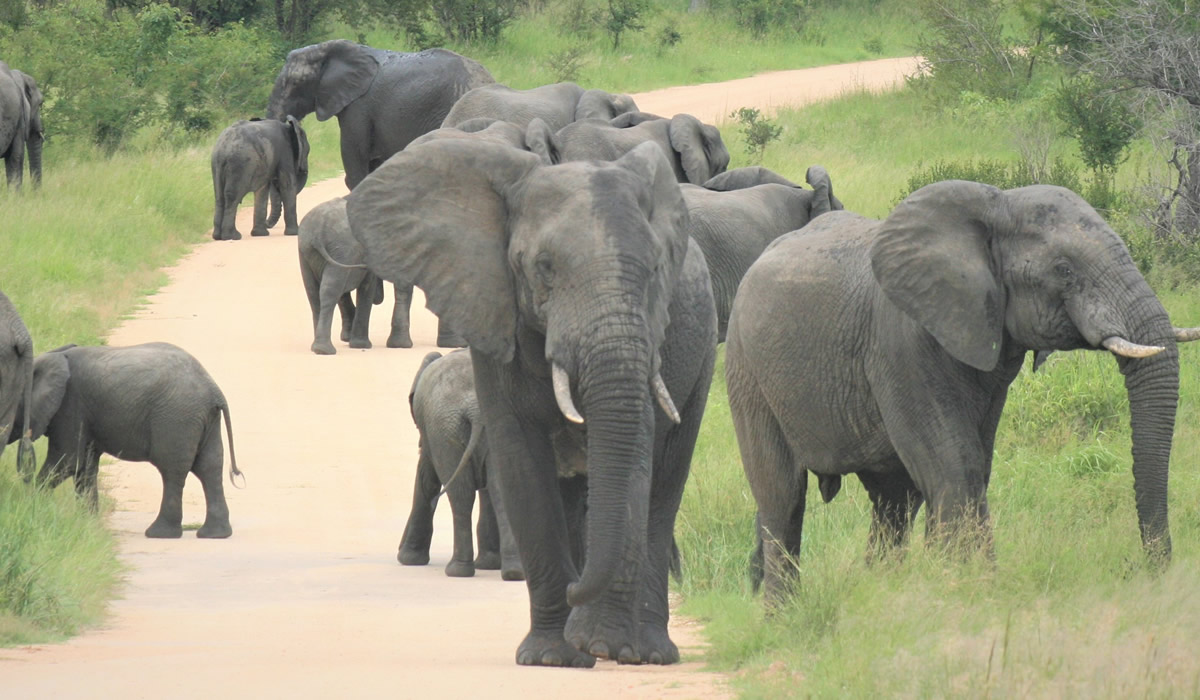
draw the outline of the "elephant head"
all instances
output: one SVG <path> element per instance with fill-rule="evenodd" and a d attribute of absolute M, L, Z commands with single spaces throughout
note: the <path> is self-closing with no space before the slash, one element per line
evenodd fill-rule
<path fill-rule="evenodd" d="M 1093 209 L 1076 194 L 1064 188 L 1039 185 L 1004 191 L 975 182 L 947 181 L 923 187 L 903 201 L 879 227 L 870 252 L 873 274 L 890 301 L 924 328 L 953 358 L 984 372 L 995 369 L 1003 346 L 1029 350 L 1107 349 L 1114 354 L 1125 379 L 1131 411 L 1136 504 L 1143 545 L 1151 554 L 1170 557 L 1167 505 L 1168 468 L 1178 393 L 1178 341 L 1194 339 L 1197 332 L 1176 330 L 1152 290 L 1140 274 L 1122 241 Z"/>
<path fill-rule="evenodd" d="M 748 166 L 724 172 L 703 183 L 703 188 L 715 191 L 731 191 L 745 189 L 765 184 L 776 184 L 801 190 L 801 186 L 767 168 L 760 166 Z M 807 219 L 809 220 L 829 211 L 844 210 L 843 204 L 833 195 L 831 182 L 828 173 L 821 165 L 809 166 L 806 172 L 806 181 L 812 188 L 812 195 L 808 205 Z"/>
<path fill-rule="evenodd" d="M 43 96 L 34 79 L 18 70 L 13 70 L 12 74 L 17 83 L 23 87 L 27 111 L 26 126 L 26 151 L 29 161 L 30 173 L 35 185 L 40 184 L 42 176 L 42 160 L 44 140 L 44 129 L 41 118 L 40 112 L 43 101 Z"/>
<path fill-rule="evenodd" d="M 635 102 L 631 96 L 624 94 L 616 94 L 597 89 L 584 90 L 576 105 L 574 119 L 579 120 L 592 118 L 610 120 L 620 115 L 638 111 Z"/>
<path fill-rule="evenodd" d="M 380 66 L 380 62 L 374 50 L 346 40 L 333 40 L 291 51 L 275 82 L 268 104 L 267 116 L 283 121 L 288 114 L 302 118 L 315 110 L 318 120 L 324 121 L 336 115 L 365 93 L 371 85 Z"/>
<path fill-rule="evenodd" d="M 653 395 L 668 416 L 677 415 L 659 374 L 660 350 L 669 320 L 667 311 L 688 245 L 686 208 L 672 169 L 658 146 L 645 142 L 614 162 L 577 162 L 547 166 L 536 155 L 493 143 L 444 138 L 408 149 L 392 157 L 354 189 L 347 200 L 351 229 L 366 249 L 372 271 L 386 279 L 409 279 L 425 290 L 428 306 L 467 340 L 474 354 L 488 358 L 489 365 L 534 379 L 570 422 L 587 421 L 588 510 L 586 564 L 580 580 L 567 591 L 573 606 L 599 595 L 620 565 L 633 531 L 645 531 L 649 493 L 631 493 L 631 473 L 649 467 L 653 436 Z"/>
<path fill-rule="evenodd" d="M 21 410 L 22 404 L 29 404 L 32 396 L 34 377 L 34 356 L 32 339 L 11 301 L 0 292 L 0 455 L 6 445 L 19 440 L 17 465 L 20 473 L 28 479 L 32 476 L 36 459 L 33 451 L 31 426 L 28 415 Z"/>
<path fill-rule="evenodd" d="M 509 145 L 515 148 L 525 150 L 525 134 L 518 126 L 505 121 L 489 118 L 474 118 L 460 123 L 452 127 L 443 127 L 426 133 L 413 140 L 408 147 L 412 147 L 430 141 L 449 138 L 453 139 L 486 140 Z"/>

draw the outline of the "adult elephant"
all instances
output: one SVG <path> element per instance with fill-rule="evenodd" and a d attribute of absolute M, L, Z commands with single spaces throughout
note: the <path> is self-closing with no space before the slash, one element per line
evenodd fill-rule
<path fill-rule="evenodd" d="M 430 49 L 416 53 L 394 53 L 338 39 L 293 50 L 276 79 L 268 104 L 268 116 L 282 120 L 289 114 L 301 118 L 315 111 L 320 122 L 336 116 L 339 124 L 341 149 L 346 184 L 351 190 L 374 168 L 422 134 L 439 127 L 458 98 L 471 89 L 494 82 L 489 72 L 479 62 L 444 49 Z"/>
<path fill-rule="evenodd" d="M 643 142 L 655 142 L 667 157 L 678 182 L 701 184 L 724 172 L 731 158 L 716 127 L 704 124 L 691 115 L 680 114 L 668 119 L 638 113 L 619 117 L 608 121 L 593 119 L 574 122 L 554 133 L 550 125 L 539 119 L 533 120 L 526 129 L 526 147 L 549 163 L 585 160 L 615 160 Z"/>
<path fill-rule="evenodd" d="M 35 186 L 40 185 L 42 174 L 42 157 L 44 134 L 40 113 L 43 97 L 33 78 L 0 62 L 0 156 L 4 157 L 8 186 L 17 189 L 22 185 L 25 156 L 29 157 L 29 170 Z"/>
<path fill-rule="evenodd" d="M 833 195 L 829 174 L 820 166 L 811 166 L 806 173 L 806 181 L 813 189 L 805 189 L 760 165 L 725 172 L 706 182 L 703 187 L 683 186 L 683 193 L 689 212 L 689 232 L 704 252 L 711 277 L 717 312 L 719 342 L 725 342 L 729 314 L 738 285 L 746 271 L 773 240 L 786 233 L 803 227 L 820 214 L 843 209 L 842 203 Z"/>
<path fill-rule="evenodd" d="M 1115 355 L 1130 398 L 1136 504 L 1143 546 L 1153 558 L 1170 558 L 1167 505 L 1168 466 L 1178 393 L 1178 341 L 1196 339 L 1196 330 L 1176 330 L 1120 240 L 1095 211 L 1069 189 L 1039 185 L 1004 191 L 974 182 L 948 181 L 926 186 L 907 198 L 882 222 L 840 211 L 819 217 L 804 230 L 778 239 L 749 269 L 737 293 L 730 320 L 726 363 L 729 398 L 743 464 L 758 506 L 767 592 L 772 599 L 784 594 L 788 558 L 798 555 L 804 513 L 807 469 L 821 477 L 824 495 L 832 497 L 843 475 L 856 473 L 873 502 L 871 549 L 876 552 L 902 543 L 920 506 L 928 502 L 927 533 L 937 541 L 956 541 L 965 533 L 984 532 L 984 546 L 991 546 L 986 490 L 992 466 L 994 437 L 1009 386 L 1030 350 L 1104 349 Z"/>
<path fill-rule="evenodd" d="M 0 455 L 9 443 L 22 402 L 29 403 L 32 394 L 34 353 L 32 339 L 17 310 L 7 296 L 0 291 Z M 18 436 L 18 468 L 26 478 L 30 478 L 35 467 L 29 417 L 26 412 L 20 412 L 21 424 Z"/>
<path fill-rule="evenodd" d="M 715 314 L 702 253 L 687 237 L 685 208 L 671 167 L 657 146 L 645 143 L 614 162 L 584 162 L 546 167 L 537 156 L 501 144 L 445 139 L 411 148 L 392 158 L 348 196 L 351 229 L 367 249 L 372 268 L 384 278 L 407 277 L 425 290 L 429 305 L 469 341 L 477 394 L 504 503 L 522 505 L 507 508 L 530 592 L 531 626 L 515 657 L 523 665 L 592 666 L 597 656 L 629 663 L 673 663 L 679 652 L 667 633 L 667 580 L 674 522 L 708 391 L 715 354 Z M 575 568 L 559 479 L 587 475 L 586 545 L 582 573 Z"/>
<path fill-rule="evenodd" d="M 289 115 L 282 121 L 271 119 L 241 120 L 223 130 L 215 143 L 211 157 L 211 171 L 215 193 L 213 240 L 240 240 L 242 236 L 236 229 L 236 214 L 239 203 L 250 192 L 255 193 L 251 236 L 265 236 L 269 234 L 268 228 L 278 221 L 281 208 L 285 223 L 284 235 L 298 235 L 296 197 L 307 183 L 308 171 L 309 141 L 297 118 Z M 268 217 L 268 199 L 272 209 Z"/>
<path fill-rule="evenodd" d="M 462 96 L 445 117 L 442 126 L 454 127 L 466 121 L 479 118 L 500 119 L 524 128 L 535 118 L 540 119 L 548 125 L 551 130 L 556 131 L 577 120 L 588 119 L 608 120 L 623 114 L 637 112 L 637 107 L 632 97 L 622 94 L 616 94 L 597 89 L 585 89 L 573 82 L 562 82 L 524 90 L 517 90 L 501 84 L 484 85 L 473 89 Z"/>

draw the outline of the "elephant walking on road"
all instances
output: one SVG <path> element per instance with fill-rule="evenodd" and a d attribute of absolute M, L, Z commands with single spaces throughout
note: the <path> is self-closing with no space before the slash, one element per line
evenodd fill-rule
<path fill-rule="evenodd" d="M 214 146 L 211 163 L 215 202 L 213 238 L 217 240 L 241 240 L 235 224 L 237 207 L 246 194 L 254 192 L 254 212 L 252 236 L 267 236 L 269 227 L 278 221 L 281 203 L 286 235 L 298 235 L 296 198 L 307 182 L 309 147 L 308 139 L 298 120 L 289 116 L 284 121 L 255 119 L 240 121 L 223 130 Z M 268 198 L 272 204 L 272 212 L 267 216 Z"/>
<path fill-rule="evenodd" d="M 228 404 L 216 383 L 195 358 L 178 347 L 165 343 L 150 343 L 128 347 L 63 347 L 40 355 L 35 359 L 32 398 L 21 405 L 22 420 L 27 415 L 34 439 L 46 434 L 49 440 L 46 458 L 36 482 L 53 488 L 69 477 L 74 477 L 75 491 L 96 507 L 98 499 L 98 465 L 101 454 L 109 454 L 127 461 L 149 461 L 157 467 L 163 479 L 163 495 L 159 515 L 144 533 L 151 538 L 179 538 L 182 534 L 182 495 L 187 474 L 192 473 L 200 480 L 205 495 L 207 516 L 196 537 L 225 538 L 232 534 L 222 483 L 223 458 L 221 417 L 229 439 L 230 478 L 241 475 L 236 463 Z"/>
<path fill-rule="evenodd" d="M 43 97 L 34 79 L 0 60 L 0 157 L 4 158 L 8 186 L 15 189 L 22 185 L 25 157 L 28 156 L 30 174 L 35 186 L 40 185 L 42 176 L 42 156 L 44 140 L 44 131 L 40 113 Z"/>
<path fill-rule="evenodd" d="M 974 182 L 946 181 L 920 188 L 880 222 L 842 211 L 821 215 L 804 229 L 779 238 L 747 271 L 735 298 L 729 324 L 726 365 L 729 399 L 743 465 L 757 503 L 766 592 L 771 600 L 783 596 L 801 541 L 808 470 L 818 474 L 826 500 L 836 494 L 842 475 L 856 474 L 872 500 L 871 551 L 886 550 L 903 542 L 921 505 L 928 503 L 927 532 L 932 541 L 959 541 L 963 534 L 985 532 L 983 547 L 991 547 L 986 491 L 992 468 L 994 438 L 1009 387 L 1030 351 L 1088 349 L 1112 352 L 1125 379 L 1131 411 L 1134 485 L 1142 545 L 1153 558 L 1169 558 L 1171 549 L 1167 509 L 1168 468 L 1178 397 L 1179 357 L 1176 344 L 1200 334 L 1175 328 L 1118 236 L 1077 194 L 1062 188 L 1038 185 L 1005 191 Z"/>

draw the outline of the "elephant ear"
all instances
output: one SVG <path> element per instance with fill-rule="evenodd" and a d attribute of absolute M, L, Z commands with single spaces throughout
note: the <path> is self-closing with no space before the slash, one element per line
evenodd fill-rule
<path fill-rule="evenodd" d="M 428 307 L 453 329 L 465 337 L 471 348 L 508 362 L 515 348 L 516 314 L 515 290 L 508 263 L 508 220 L 507 191 L 540 164 L 537 156 L 502 144 L 461 139 L 439 139 L 399 152 L 365 178 L 347 197 L 347 211 L 353 235 L 363 245 L 371 271 L 388 281 L 406 280 L 424 289 Z"/>
<path fill-rule="evenodd" d="M 42 94 L 32 77 L 18 70 L 12 70 L 13 74 L 22 85 L 28 105 L 28 116 L 27 120 L 28 134 L 43 137 L 44 131 L 40 115 L 40 110 L 43 100 Z"/>
<path fill-rule="evenodd" d="M 636 106 L 633 102 L 632 98 L 626 95 L 613 94 L 603 90 L 595 89 L 590 89 L 584 91 L 577 102 L 574 115 L 574 121 L 591 118 L 610 120 L 625 112 L 636 111 Z"/>
<path fill-rule="evenodd" d="M 561 150 L 550 127 L 541 119 L 536 117 L 527 125 L 525 133 L 525 147 L 540 158 L 544 164 L 551 165 L 561 163 Z"/>
<path fill-rule="evenodd" d="M 890 301 L 926 329 L 953 357 L 982 371 L 992 371 L 998 360 L 1004 325 L 1005 298 L 991 246 L 992 223 L 1003 198 L 1000 189 L 975 182 L 952 180 L 925 186 L 901 202 L 887 219 L 879 224 L 870 252 L 873 274 Z"/>
<path fill-rule="evenodd" d="M 725 171 L 730 157 L 716 128 L 702 123 L 693 116 L 686 114 L 679 114 L 670 119 L 669 136 L 671 146 L 678 154 L 687 181 L 693 184 L 703 184 L 716 175 Z"/>
<path fill-rule="evenodd" d="M 836 209 L 842 209 L 841 204 L 833 195 L 831 182 L 828 173 L 822 166 L 816 165 L 809 167 L 806 173 L 806 181 L 813 189 L 814 194 L 810 207 L 810 219 Z"/>
<path fill-rule="evenodd" d="M 366 92 L 372 83 L 379 68 L 379 61 L 372 51 L 360 45 L 344 40 L 326 41 L 327 51 L 316 94 L 316 112 L 318 120 L 324 121 L 339 113 Z"/>
<path fill-rule="evenodd" d="M 767 168 L 760 166 L 748 166 L 727 171 L 715 176 L 703 183 L 703 187 L 710 190 L 719 191 L 730 191 L 748 188 L 764 184 L 778 184 L 790 187 L 800 187 L 797 184 Z"/>
<path fill-rule="evenodd" d="M 37 440 L 44 435 L 50 422 L 59 409 L 65 393 L 70 375 L 70 371 L 67 356 L 60 351 L 50 351 L 39 356 L 33 361 L 34 377 L 29 422 L 33 440 Z"/>
<path fill-rule="evenodd" d="M 307 172 L 308 166 L 309 144 L 305 133 L 298 120 L 293 115 L 287 115 L 286 120 L 286 124 L 288 128 L 288 137 L 294 159 L 297 164 L 298 168 L 301 172 Z"/>

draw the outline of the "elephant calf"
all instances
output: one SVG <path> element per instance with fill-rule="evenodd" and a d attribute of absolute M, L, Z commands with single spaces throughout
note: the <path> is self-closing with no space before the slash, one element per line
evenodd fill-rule
<path fill-rule="evenodd" d="M 151 538 L 176 538 L 182 535 L 182 494 L 188 472 L 195 474 L 203 486 L 208 514 L 196 536 L 203 538 L 226 538 L 232 534 L 222 482 L 223 452 L 219 423 L 223 414 L 230 447 L 230 478 L 241 475 L 235 460 L 228 403 L 217 384 L 194 357 L 171 343 L 150 343 L 128 347 L 85 347 L 67 346 L 42 354 L 35 359 L 32 398 L 21 403 L 19 423 L 27 411 L 34 440 L 44 434 L 49 439 L 46 459 L 37 477 L 37 483 L 55 487 L 68 477 L 74 477 L 76 493 L 88 497 L 94 509 L 98 502 L 97 477 L 100 454 L 106 453 L 127 461 L 149 461 L 160 470 L 164 489 L 159 515 L 144 533 Z"/>
<path fill-rule="evenodd" d="M 448 494 L 454 522 L 454 545 L 452 558 L 445 568 L 447 577 L 472 577 L 477 569 L 501 569 L 504 580 L 522 580 L 524 576 L 499 499 L 489 497 L 487 486 L 487 462 L 482 421 L 475 392 L 470 353 L 460 351 L 444 356 L 434 351 L 426 356 L 414 379 L 409 398 L 413 418 L 420 432 L 420 451 L 412 508 L 400 543 L 397 559 L 403 565 L 423 565 L 428 563 L 434 511 L 442 486 Z M 470 521 L 476 491 L 480 496 L 481 505 L 477 531 L 480 553 L 474 562 Z"/>
<path fill-rule="evenodd" d="M 311 348 L 314 353 L 324 355 L 337 354 L 330 337 L 334 304 L 340 308 L 342 320 L 341 340 L 349 342 L 351 348 L 366 349 L 372 346 L 368 336 L 371 306 L 382 302 L 383 295 L 382 280 L 362 267 L 366 254 L 350 232 L 344 197 L 320 204 L 308 213 L 300 224 L 298 245 L 301 273 L 313 317 L 314 339 Z M 386 343 L 389 348 L 412 348 L 409 311 L 413 288 L 411 284 L 396 283 L 391 332 Z M 352 301 L 349 293 L 355 290 L 356 298 Z"/>
<path fill-rule="evenodd" d="M 242 120 L 226 128 L 219 136 L 213 150 L 211 164 L 215 201 L 213 239 L 218 240 L 241 240 L 241 235 L 235 227 L 236 209 L 247 193 L 254 192 L 254 216 L 251 236 L 267 236 L 269 227 L 278 221 L 282 198 L 282 214 L 285 220 L 285 235 L 297 235 L 296 195 L 307 184 L 309 144 L 305 133 L 298 120 L 289 115 L 286 120 L 262 119 Z M 268 195 L 272 204 L 271 215 L 267 216 Z"/>

